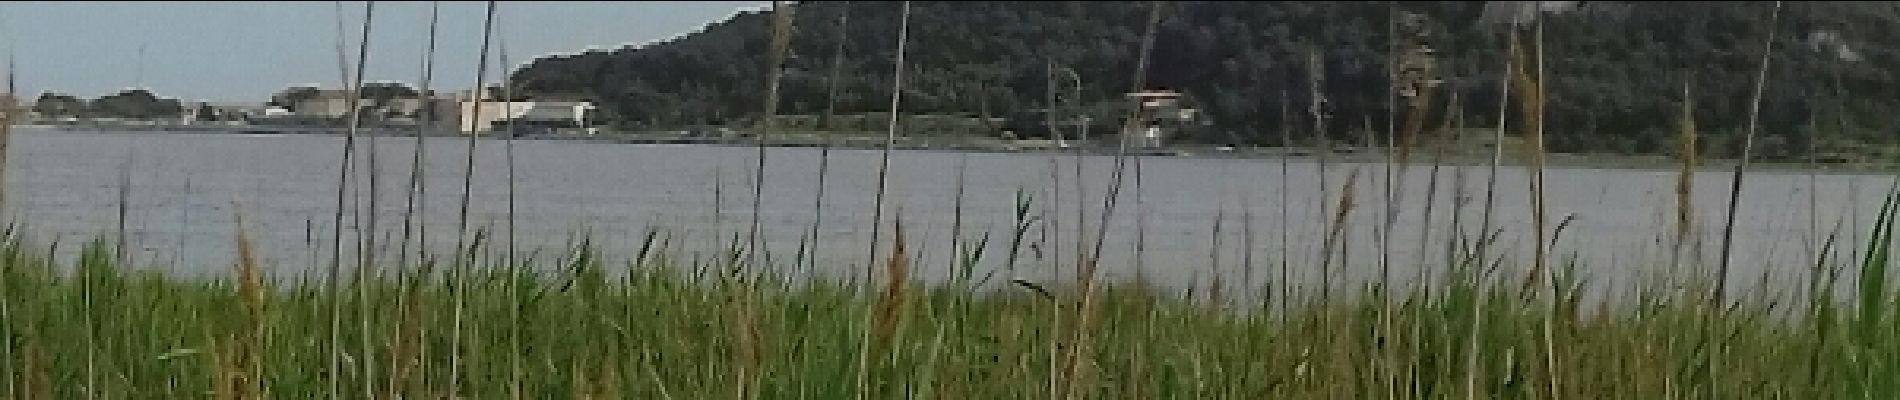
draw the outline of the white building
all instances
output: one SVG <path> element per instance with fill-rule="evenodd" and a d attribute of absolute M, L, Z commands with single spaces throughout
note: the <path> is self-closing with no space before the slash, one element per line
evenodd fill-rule
<path fill-rule="evenodd" d="M 578 128 L 588 126 L 588 115 L 596 108 L 591 102 L 577 101 L 489 101 L 475 102 L 465 93 L 452 100 L 455 104 L 453 117 L 443 119 L 456 121 L 461 132 L 494 132 L 498 125 L 504 126 L 511 121 L 525 128 Z"/>
<path fill-rule="evenodd" d="M 291 108 L 300 116 L 307 117 L 338 118 L 348 115 L 349 109 L 349 101 L 347 91 L 339 90 L 320 90 L 317 95 L 311 98 L 298 100 Z"/>

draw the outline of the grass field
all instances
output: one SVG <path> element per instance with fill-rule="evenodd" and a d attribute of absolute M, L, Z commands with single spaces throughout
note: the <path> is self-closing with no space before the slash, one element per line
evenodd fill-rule
<path fill-rule="evenodd" d="M 1575 277 L 1564 274 L 1549 288 L 1528 288 L 1513 274 L 1465 267 L 1489 264 L 1481 257 L 1459 257 L 1442 286 L 1328 291 L 1300 288 L 1245 303 L 1217 292 L 1170 292 L 1131 282 L 1106 283 L 1089 292 L 1079 285 L 1015 282 L 994 290 L 973 290 L 974 273 L 931 285 L 911 279 L 910 256 L 898 249 L 866 285 L 752 274 L 739 253 L 716 259 L 640 253 L 632 265 L 607 265 L 587 246 L 527 268 L 510 268 L 486 251 L 471 251 L 465 262 L 404 263 L 362 283 L 346 277 L 334 293 L 319 279 L 266 279 L 264 266 L 240 261 L 225 280 L 182 280 L 116 263 L 105 241 L 91 243 L 73 265 L 51 265 L 44 249 L 11 240 L 5 248 L 0 317 L 6 344 L 0 371 L 8 398 L 394 398 L 814 398 L 1877 398 L 1900 389 L 1891 377 L 1900 372 L 1900 306 L 1884 279 L 1891 207 L 1881 217 L 1868 254 L 1859 259 L 1821 261 L 1822 276 L 1860 268 L 1853 297 L 1836 295 L 1818 280 L 1809 294 L 1742 296 L 1723 309 L 1711 309 L 1705 286 L 1623 288 L 1634 295 L 1601 305 L 1576 304 Z M 1548 319 L 1554 327 L 1548 348 L 1539 328 Z M 255 259 L 242 242 L 240 260 Z"/>

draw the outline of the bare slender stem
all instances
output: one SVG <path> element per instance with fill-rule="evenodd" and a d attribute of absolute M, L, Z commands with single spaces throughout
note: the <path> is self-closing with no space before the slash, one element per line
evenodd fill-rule
<path fill-rule="evenodd" d="M 341 341 L 342 299 L 340 284 L 340 275 L 343 261 L 342 256 L 343 216 L 347 198 L 350 171 L 355 149 L 358 97 L 362 74 L 357 74 L 353 81 L 343 54 L 343 37 L 341 29 L 341 1 L 337 5 L 339 34 L 338 38 L 339 66 L 345 81 L 351 87 L 347 92 L 351 127 L 346 132 L 345 141 L 339 166 L 337 196 L 333 224 L 331 263 L 328 274 L 328 291 L 333 297 L 330 310 L 329 346 L 326 350 L 328 361 L 327 378 L 329 386 L 329 397 L 333 399 L 342 398 L 341 376 L 344 372 L 341 360 L 344 351 Z M 373 9 L 373 1 L 365 4 L 365 18 L 362 27 L 362 40 L 359 44 L 359 55 L 357 70 L 361 71 L 367 51 L 368 37 Z M 362 269 L 359 265 L 357 273 L 360 282 Z M 364 297 L 359 292 L 359 301 Z"/>
<path fill-rule="evenodd" d="M 903 81 L 910 20 L 911 4 L 908 0 L 901 4 L 901 12 L 894 65 L 893 82 L 886 140 L 881 157 L 872 223 L 873 227 L 873 236 L 869 247 L 867 261 L 862 276 L 868 284 L 876 264 L 878 244 L 880 238 L 886 193 L 888 189 L 888 177 L 891 150 L 894 146 L 897 133 L 903 86 Z M 857 380 L 858 398 L 862 399 L 869 394 L 870 353 L 867 347 L 860 350 Z M 864 290 L 871 290 L 872 285 L 866 284 Z M 866 340 L 864 344 L 868 346 L 870 341 Z M 867 335 L 871 329 L 865 329 Z"/>
<path fill-rule="evenodd" d="M 339 85 L 347 85 L 352 81 L 350 77 L 351 73 L 349 67 L 346 45 L 347 34 L 343 21 L 343 2 L 339 0 L 333 2 L 333 9 L 335 16 L 335 32 L 336 30 L 335 50 L 337 58 L 337 67 L 340 74 Z"/>
<path fill-rule="evenodd" d="M 471 266 L 466 258 L 471 250 L 466 248 L 469 238 L 468 221 L 471 190 L 473 183 L 474 164 L 477 139 L 484 127 L 475 126 L 464 132 L 468 137 L 464 181 L 462 192 L 459 217 L 454 280 L 453 313 L 453 322 L 450 347 L 451 355 L 448 389 L 451 397 L 456 396 L 460 389 L 462 354 L 462 337 L 467 281 L 466 275 Z M 486 13 L 477 70 L 477 82 L 472 101 L 471 121 L 481 124 L 482 104 L 485 92 L 490 42 L 493 36 L 496 2 L 491 0 L 486 3 Z M 465 128 L 458 126 L 457 131 Z"/>
<path fill-rule="evenodd" d="M 1279 303 L 1283 323 L 1290 310 L 1288 294 L 1292 285 L 1290 281 L 1290 197 L 1291 188 L 1290 175 L 1290 164 L 1291 154 L 1282 153 L 1280 159 L 1279 213 L 1280 236 L 1279 247 L 1279 274 L 1276 283 L 1280 288 L 1272 294 Z M 1283 88 L 1280 92 L 1280 113 L 1281 117 L 1280 146 L 1283 150 L 1291 148 L 1291 116 L 1287 92 Z"/>
<path fill-rule="evenodd" d="M 889 180 L 890 154 L 895 145 L 897 135 L 899 118 L 899 107 L 901 103 L 908 32 L 910 2 L 906 0 L 903 4 L 893 78 L 893 83 L 886 141 L 882 151 L 878 175 L 878 182 L 875 196 L 874 207 L 872 237 L 864 276 L 868 279 L 876 263 L 878 244 L 881 238 L 881 230 Z"/>
<path fill-rule="evenodd" d="M 761 130 L 755 137 L 756 150 L 752 192 L 752 210 L 748 234 L 748 268 L 761 268 L 760 258 L 766 250 L 762 246 L 761 220 L 763 192 L 767 161 L 767 142 L 775 127 L 778 109 L 778 101 L 785 57 L 790 41 L 793 8 L 790 2 L 776 2 L 773 8 L 773 36 L 769 57 L 770 63 L 767 67 L 767 95 L 765 100 Z"/>
<path fill-rule="evenodd" d="M 18 119 L 18 114 L 24 110 L 18 108 L 16 102 L 9 101 L 5 105 L 5 121 L 0 123 L 0 217 L 4 217 L 6 201 L 8 191 L 5 187 L 5 174 L 7 163 L 12 126 Z M 7 98 L 12 98 L 17 94 L 15 84 L 16 70 L 13 55 L 9 49 L 7 64 L 6 90 Z"/>
<path fill-rule="evenodd" d="M 1722 258 L 1716 278 L 1715 287 L 1710 299 L 1710 312 L 1721 312 L 1726 306 L 1727 281 L 1731 269 L 1733 236 L 1745 171 L 1750 162 L 1754 138 L 1759 127 L 1760 110 L 1767 72 L 1769 68 L 1778 24 L 1781 1 L 1776 1 L 1771 10 L 1756 78 L 1750 104 L 1741 157 L 1734 168 L 1731 181 L 1728 207 L 1722 237 Z M 1711 379 L 1725 357 L 1727 342 L 1716 345 L 1709 353 Z M 1715 397 L 1720 397 L 1720 387 L 1711 382 L 1710 389 Z"/>
<path fill-rule="evenodd" d="M 1497 173 L 1503 154 L 1503 142 L 1508 120 L 1511 89 L 1518 43 L 1513 30 L 1506 36 L 1507 44 L 1503 68 L 1500 74 L 1500 92 L 1496 124 L 1492 141 L 1492 155 L 1488 168 L 1484 201 L 1481 211 L 1478 235 L 1470 259 L 1481 263 L 1489 249 L 1498 178 Z M 1465 383 L 1467 400 L 1475 400 L 1478 396 L 1476 383 L 1481 371 L 1478 362 L 1482 348 L 1476 346 L 1483 323 L 1483 310 L 1487 296 L 1479 295 L 1474 297 L 1471 313 L 1473 326 L 1467 337 L 1467 344 L 1472 350 L 1466 357 L 1467 373 Z M 1472 272 L 1474 290 L 1480 290 L 1486 286 L 1482 268 L 1475 268 Z"/>
<path fill-rule="evenodd" d="M 512 82 L 505 75 L 501 80 L 506 111 L 508 132 L 504 137 L 504 157 L 506 166 L 507 194 L 507 234 L 508 238 L 506 252 L 507 295 L 509 299 L 509 353 L 510 375 L 509 382 L 510 398 L 518 400 L 524 398 L 521 335 L 520 265 L 522 261 L 517 258 L 518 237 L 517 188 L 517 166 L 515 161 L 514 138 L 519 135 L 518 124 L 514 109 L 517 99 Z M 504 34 L 494 33 L 500 66 L 504 70 L 510 66 Z"/>
<path fill-rule="evenodd" d="M 420 268 L 429 264 L 427 246 L 425 163 L 425 134 L 434 128 L 436 115 L 432 84 L 439 23 L 439 1 L 431 1 L 430 21 L 421 69 L 421 85 L 418 95 L 421 106 L 417 111 L 415 137 L 408 190 L 404 211 L 404 223 L 401 245 L 398 252 L 398 279 L 399 285 L 396 304 L 398 326 L 395 341 L 401 343 L 409 341 L 409 322 L 414 314 L 411 309 L 411 280 L 428 273 L 411 272 L 409 268 Z M 408 376 L 403 359 L 427 359 L 423 355 L 397 350 L 390 354 L 390 375 L 387 395 L 393 398 L 399 394 L 398 382 Z M 415 265 L 409 265 L 408 256 L 413 237 L 417 256 Z M 413 337 L 419 343 L 425 334 L 418 332 Z M 423 330 L 427 326 L 417 326 Z"/>
<path fill-rule="evenodd" d="M 1103 206 L 1090 255 L 1079 263 L 1077 274 L 1080 282 L 1081 298 L 1076 310 L 1078 322 L 1071 328 L 1075 339 L 1070 348 L 1064 376 L 1068 378 L 1063 392 L 1070 398 L 1078 396 L 1075 389 L 1081 382 L 1077 377 L 1079 368 L 1088 362 L 1084 359 L 1087 345 L 1088 332 L 1096 282 L 1095 276 L 1106 237 L 1106 231 L 1113 215 L 1125 173 L 1130 137 L 1138 127 L 1141 103 L 1131 101 L 1129 117 L 1121 132 L 1114 170 L 1103 202 Z M 1147 70 L 1162 15 L 1162 8 L 1166 2 L 1156 1 L 1150 3 L 1146 32 L 1140 46 L 1131 92 L 1139 92 L 1146 84 Z"/>
<path fill-rule="evenodd" d="M 1313 121 L 1313 133 L 1317 150 L 1317 181 L 1319 188 L 1318 204 L 1320 233 L 1324 234 L 1331 230 L 1330 212 L 1327 203 L 1330 199 L 1327 175 L 1328 160 L 1333 149 L 1326 130 L 1324 83 L 1325 66 L 1320 51 L 1314 47 L 1309 54 L 1308 67 L 1310 96 L 1309 113 Z M 1328 301 L 1331 287 L 1330 280 L 1329 267 L 1325 261 L 1331 258 L 1329 243 L 1322 243 L 1320 257 L 1322 261 L 1317 267 L 1321 282 L 1320 293 L 1321 301 Z"/>
<path fill-rule="evenodd" d="M 965 264 L 963 244 L 961 240 L 963 231 L 963 216 L 966 180 L 969 152 L 959 152 L 955 177 L 956 182 L 953 197 L 953 205 L 952 226 L 950 236 L 953 267 L 956 272 L 953 279 L 961 283 L 967 283 L 967 279 L 971 278 L 968 268 L 972 266 Z"/>
<path fill-rule="evenodd" d="M 21 110 L 17 108 L 15 102 L 6 102 L 5 117 L 0 123 L 0 223 L 7 223 L 7 237 L 0 237 L 0 241 L 12 242 L 11 234 L 14 226 L 10 223 L 5 211 L 5 199 L 8 192 L 5 188 L 5 172 L 12 126 Z M 0 323 L 0 381 L 5 382 L 0 388 L 0 394 L 12 395 L 15 393 L 13 343 L 14 332 L 11 323 Z M 9 259 L 0 261 L 6 264 L 0 267 L 0 321 L 13 321 L 9 307 L 11 298 L 7 288 L 11 283 L 13 278 L 10 274 L 17 263 Z M 11 49 L 8 55 L 6 98 L 12 98 L 15 93 L 15 66 Z M 188 191 L 189 183 L 188 177 L 186 185 Z"/>
<path fill-rule="evenodd" d="M 364 396 L 374 397 L 374 362 L 367 362 L 373 358 L 373 342 L 371 331 L 371 293 L 368 285 L 374 280 L 374 240 L 376 229 L 377 200 L 376 139 L 371 135 L 369 153 L 369 208 L 367 212 L 368 223 L 367 229 L 359 233 L 363 238 L 363 248 L 354 278 L 358 289 L 360 352 L 358 356 L 362 368 L 361 383 Z M 365 14 L 360 38 L 358 58 L 353 81 L 349 90 L 349 122 L 346 141 L 352 141 L 358 134 L 362 121 L 361 96 L 374 8 L 374 1 L 366 1 Z M 353 144 L 346 143 L 345 163 L 350 163 L 348 154 L 353 153 Z M 346 183 L 347 177 L 339 180 Z"/>
<path fill-rule="evenodd" d="M 1762 95 L 1773 49 L 1774 37 L 1776 33 L 1781 2 L 1777 0 L 1771 10 L 1768 26 L 1749 109 L 1749 118 L 1745 130 L 1742 153 L 1732 175 L 1730 195 L 1722 242 L 1722 259 L 1717 275 L 1716 287 L 1711 299 L 1711 306 L 1717 308 L 1724 307 L 1724 299 L 1732 256 L 1731 248 L 1736 217 L 1739 206 L 1745 170 L 1750 162 L 1754 138 L 1758 129 Z"/>
<path fill-rule="evenodd" d="M 422 259 L 427 247 L 426 210 L 426 188 L 424 176 L 426 157 L 425 135 L 435 127 L 436 113 L 432 93 L 432 85 L 439 21 L 439 1 L 431 1 L 430 21 L 421 74 L 421 86 L 418 96 L 422 98 L 421 106 L 418 110 L 412 161 L 410 189 L 405 206 L 405 225 L 403 235 L 403 246 L 410 245 L 413 233 L 418 253 L 418 260 Z M 406 257 L 408 253 L 406 248 L 398 251 Z"/>
<path fill-rule="evenodd" d="M 1388 23 L 1387 88 L 1386 102 L 1387 106 L 1384 177 L 1382 184 L 1384 206 L 1382 210 L 1384 224 L 1379 228 L 1380 266 L 1379 296 L 1380 300 L 1379 316 L 1380 322 L 1378 337 L 1383 341 L 1393 336 L 1391 301 L 1391 237 L 1398 215 L 1398 195 L 1395 191 L 1395 164 L 1404 160 L 1395 160 L 1395 145 L 1399 76 L 1398 58 L 1397 2 L 1387 2 Z M 1384 367 L 1380 369 L 1388 398 L 1396 398 L 1396 346 L 1383 346 L 1382 353 Z"/>
<path fill-rule="evenodd" d="M 821 128 L 825 135 L 824 142 L 820 149 L 820 159 L 814 199 L 814 217 L 810 233 L 810 249 L 808 253 L 807 268 L 815 268 L 817 253 L 821 247 L 821 227 L 824 221 L 825 194 L 829 172 L 830 156 L 835 135 L 833 119 L 835 115 L 846 46 L 851 2 L 847 0 L 840 5 L 841 10 L 837 24 L 836 42 L 832 58 L 832 63 L 827 81 L 827 101 Z"/>

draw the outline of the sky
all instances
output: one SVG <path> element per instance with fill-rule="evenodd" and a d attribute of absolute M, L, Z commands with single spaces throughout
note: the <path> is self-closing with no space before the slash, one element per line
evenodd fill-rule
<path fill-rule="evenodd" d="M 292 84 L 315 84 L 329 89 L 342 86 L 337 47 L 338 3 L 333 1 L 301 2 L 0 2 L 0 49 L 15 56 L 18 93 L 27 98 L 49 90 L 92 99 L 138 86 L 183 101 L 261 102 Z M 638 45 L 675 38 L 742 11 L 766 8 L 767 1 L 542 2 L 503 1 L 497 3 L 497 50 L 505 46 L 509 71 L 538 57 Z M 400 81 L 419 87 L 428 35 L 431 1 L 382 1 L 374 3 L 366 81 Z M 434 89 L 464 90 L 474 86 L 486 3 L 477 1 L 440 1 Z M 354 68 L 365 9 L 364 2 L 341 2 L 349 65 Z M 488 82 L 496 82 L 504 72 L 491 65 Z"/>

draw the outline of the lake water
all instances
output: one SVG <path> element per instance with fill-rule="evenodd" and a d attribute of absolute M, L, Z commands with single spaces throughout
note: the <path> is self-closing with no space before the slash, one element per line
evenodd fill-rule
<path fill-rule="evenodd" d="M 126 232 L 136 259 L 186 274 L 224 273 L 232 263 L 234 216 L 241 211 L 251 236 L 279 277 L 292 277 L 327 263 L 343 137 L 306 135 L 266 136 L 122 132 L 84 133 L 17 128 L 6 173 L 6 212 L 31 225 L 32 237 L 70 249 L 84 239 L 113 236 L 119 222 L 120 191 L 126 189 Z M 1351 170 L 1358 169 L 1357 191 L 1342 242 L 1346 279 L 1374 278 L 1380 272 L 1386 165 L 1374 163 L 1333 163 L 1326 168 L 1329 198 L 1322 198 L 1315 159 L 1141 158 L 1138 188 L 1133 164 L 1102 249 L 1104 273 L 1124 277 L 1140 271 L 1166 285 L 1208 281 L 1218 272 L 1229 285 L 1280 279 L 1284 253 L 1290 280 L 1313 280 L 1324 233 L 1320 204 L 1332 208 Z M 582 234 L 618 257 L 634 253 L 648 229 L 668 231 L 679 254 L 712 254 L 750 224 L 755 147 L 621 145 L 567 141 L 516 141 L 516 245 L 552 258 Z M 1044 280 L 1074 264 L 1078 236 L 1092 235 L 1115 162 L 1110 156 L 902 151 L 891 154 L 890 215 L 901 218 L 924 277 L 943 277 L 948 269 L 959 165 L 964 167 L 962 235 L 971 241 L 988 234 L 990 246 L 979 271 L 1004 269 L 1018 193 L 1034 197 L 1031 214 L 1052 216 L 1050 229 L 1034 226 L 1012 275 Z M 1547 169 L 1549 225 L 1573 216 L 1555 246 L 1557 260 L 1573 256 L 1594 281 L 1618 284 L 1662 268 L 1670 258 L 1666 239 L 1673 228 L 1676 172 L 1669 170 L 1561 168 Z M 1804 172 L 1755 172 L 1748 175 L 1736 228 L 1735 285 L 1801 278 L 1809 262 L 1811 208 L 1824 231 L 1841 222 L 1843 244 L 1856 248 L 1892 179 L 1886 175 L 1824 174 L 1812 178 L 1819 207 L 1809 207 L 1810 175 Z M 1429 166 L 1413 166 L 1394 189 L 1400 204 L 1389 243 L 1393 275 L 1409 277 L 1422 265 L 1440 265 L 1455 217 L 1468 231 L 1478 226 L 1487 166 L 1471 165 L 1441 168 L 1437 193 L 1427 196 Z M 832 151 L 820 240 L 819 271 L 846 275 L 864 268 L 880 160 L 878 151 Z M 818 148 L 768 148 L 760 222 L 774 258 L 790 259 L 813 224 Z M 466 141 L 457 137 L 426 140 L 424 223 L 432 251 L 445 252 L 455 244 Z M 507 176 L 503 141 L 480 140 L 469 223 L 498 230 L 506 242 Z M 1507 166 L 1499 171 L 1493 218 L 1501 241 L 1520 262 L 1531 256 L 1526 170 Z M 380 233 L 399 235 L 413 142 L 411 138 L 377 138 Z M 1695 177 L 1694 203 L 1708 253 L 1715 254 L 1730 178 L 1726 170 L 1706 169 Z M 1461 173 L 1469 205 L 1454 213 L 1454 181 Z M 361 231 L 346 214 L 346 241 Z M 1435 198 L 1430 222 L 1423 221 L 1428 197 Z M 1052 184 L 1051 167 L 1060 175 L 1060 191 Z M 367 208 L 367 189 L 356 197 Z"/>

